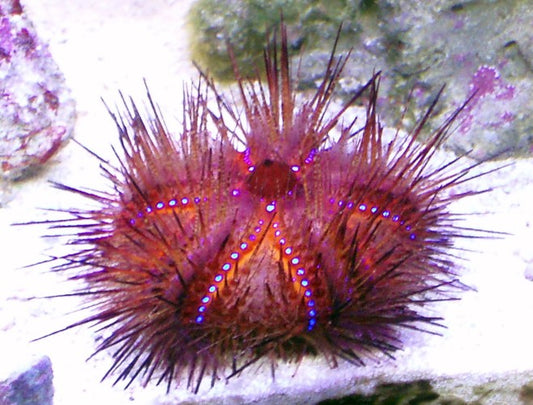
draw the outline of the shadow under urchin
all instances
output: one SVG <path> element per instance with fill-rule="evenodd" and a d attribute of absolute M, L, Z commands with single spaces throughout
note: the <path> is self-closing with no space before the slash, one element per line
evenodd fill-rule
<path fill-rule="evenodd" d="M 290 73 L 286 28 L 281 24 L 279 44 L 274 36 L 265 49 L 265 71 L 253 81 L 242 78 L 230 50 L 240 97 L 238 104 L 224 97 L 206 75 L 185 89 L 181 133 L 170 135 L 150 94 L 148 119 L 142 116 L 133 101 L 125 99 L 122 113 L 111 114 L 119 130 L 118 166 L 103 162 L 102 171 L 116 193 L 101 193 L 59 184 L 55 186 L 97 202 L 99 210 L 65 210 L 69 218 L 48 222 L 51 228 L 77 230 L 71 241 L 76 251 L 60 258 L 54 268 L 86 286 L 72 294 L 88 297 L 94 314 L 64 329 L 91 323 L 108 332 L 96 352 L 112 350 L 114 361 L 105 377 L 114 374 L 120 380 L 149 382 L 184 383 L 196 393 L 205 377 L 213 384 L 221 378 L 229 378 L 262 359 L 270 362 L 273 373 L 277 361 L 299 361 L 306 355 L 322 355 L 334 368 L 340 359 L 359 365 L 382 354 L 389 356 L 403 346 L 398 333 L 403 328 L 433 332 L 441 318 L 424 315 L 423 307 L 433 301 L 453 299 L 461 286 L 454 269 L 453 247 L 455 238 L 472 236 L 474 231 L 461 229 L 449 207 L 452 202 L 483 191 L 450 193 L 457 185 L 476 177 L 455 160 L 433 169 L 430 162 L 464 106 L 452 113 L 423 145 L 416 140 L 435 110 L 436 99 L 409 135 L 385 143 L 376 110 L 380 74 L 373 76 L 339 111 L 328 111 L 333 93 L 349 55 L 336 56 L 334 47 L 322 81 L 304 102 L 296 98 Z M 363 102 L 367 110 L 361 128 L 347 112 L 350 105 Z"/>

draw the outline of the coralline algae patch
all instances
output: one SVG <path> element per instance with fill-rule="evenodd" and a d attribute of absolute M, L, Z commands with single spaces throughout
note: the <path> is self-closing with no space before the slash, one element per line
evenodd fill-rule
<path fill-rule="evenodd" d="M 472 93 L 472 100 L 466 108 L 460 128 L 460 132 L 464 134 L 469 132 L 473 126 L 479 126 L 483 128 L 492 128 L 497 129 L 508 123 L 512 123 L 515 118 L 515 114 L 509 106 L 509 101 L 514 99 L 516 91 L 516 87 L 505 82 L 496 68 L 489 66 L 481 66 L 473 76 L 470 85 L 470 89 Z M 486 108 L 489 104 L 491 108 Z M 500 112 L 495 115 L 495 111 Z M 485 113 L 488 109 L 489 114 Z"/>
<path fill-rule="evenodd" d="M 500 73 L 504 66 L 497 66 L 481 65 L 470 78 L 469 89 L 471 100 L 469 104 L 465 109 L 457 132 L 451 140 L 451 147 L 461 153 L 469 153 L 472 157 L 481 159 L 506 157 L 511 154 L 528 157 L 531 150 L 532 136 L 522 107 L 528 103 L 528 89 L 530 85 L 523 81 L 509 80 Z"/>
<path fill-rule="evenodd" d="M 12 180 L 28 174 L 34 169 L 47 162 L 50 158 L 71 135 L 75 119 L 75 104 L 65 84 L 64 77 L 53 60 L 47 46 L 39 39 L 31 22 L 26 18 L 23 8 L 18 0 L 0 0 L 0 173 L 2 177 Z"/>

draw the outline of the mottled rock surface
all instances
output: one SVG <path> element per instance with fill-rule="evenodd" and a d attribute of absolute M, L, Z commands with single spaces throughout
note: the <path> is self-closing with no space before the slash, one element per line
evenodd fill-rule
<path fill-rule="evenodd" d="M 443 120 L 446 114 L 472 96 L 463 116 L 464 121 L 446 145 L 458 154 L 469 152 L 478 159 L 509 156 L 531 156 L 533 149 L 533 100 L 530 96 L 533 82 L 533 9 L 527 0 L 494 1 L 461 1 L 441 0 L 429 2 L 374 0 L 319 2 L 308 0 L 250 0 L 199 0 L 191 12 L 191 45 L 194 57 L 204 69 L 219 78 L 228 80 L 233 73 L 226 57 L 226 40 L 230 41 L 237 57 L 253 71 L 253 66 L 260 64 L 265 33 L 279 20 L 280 10 L 289 26 L 292 47 L 300 52 L 299 85 L 303 88 L 315 86 L 329 57 L 336 33 L 342 23 L 339 50 L 346 52 L 352 48 L 352 56 L 345 70 L 340 85 L 347 98 L 376 71 L 383 71 L 381 110 L 387 125 L 395 125 L 401 118 L 406 100 L 411 96 L 404 123 L 411 126 L 429 105 L 441 87 L 446 84 L 437 112 Z"/>
<path fill-rule="evenodd" d="M 62 74 L 52 58 L 47 46 L 38 38 L 31 22 L 25 17 L 24 10 L 18 0 L 0 0 L 0 176 L 4 181 L 4 187 L 9 184 L 4 180 L 13 180 L 27 175 L 48 161 L 72 133 L 75 117 L 74 103 L 67 88 Z"/>
<path fill-rule="evenodd" d="M 48 357 L 43 357 L 34 359 L 30 362 L 20 365 L 17 370 L 13 370 L 12 374 L 5 380 L 0 380 L 0 405 L 52 405 L 54 392 L 53 383 L 52 363 Z"/>

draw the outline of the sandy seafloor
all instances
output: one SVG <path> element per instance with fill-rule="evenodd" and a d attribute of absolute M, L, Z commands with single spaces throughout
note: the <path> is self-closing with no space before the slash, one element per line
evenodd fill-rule
<path fill-rule="evenodd" d="M 173 404 L 183 400 L 228 397 L 226 403 L 237 403 L 239 394 L 251 398 L 268 398 L 272 392 L 279 393 L 275 400 L 282 404 L 284 396 L 302 392 L 301 401 L 320 399 L 357 385 L 372 377 L 374 382 L 443 376 L 469 383 L 507 376 L 513 381 L 533 379 L 533 329 L 531 321 L 533 310 L 533 281 L 526 280 L 526 274 L 533 277 L 533 160 L 519 160 L 512 166 L 473 181 L 469 186 L 478 189 L 494 187 L 494 191 L 464 200 L 453 206 L 454 211 L 478 213 L 465 218 L 463 226 L 509 232 L 498 239 L 472 239 L 459 241 L 462 271 L 462 280 L 477 289 L 463 293 L 461 301 L 435 305 L 434 313 L 445 317 L 447 328 L 440 330 L 443 336 L 406 334 L 405 350 L 398 353 L 396 362 L 386 359 L 362 369 L 344 364 L 331 371 L 322 359 L 303 361 L 293 378 L 295 367 L 280 365 L 276 380 L 272 382 L 268 366 L 226 383 L 220 382 L 212 389 L 195 396 L 180 387 L 167 396 L 162 388 L 133 386 L 123 391 L 123 383 L 113 388 L 110 381 L 99 382 L 111 362 L 107 355 L 100 355 L 86 363 L 95 346 L 96 332 L 84 327 L 29 344 L 31 339 L 61 328 L 80 317 L 70 312 L 76 308 L 77 301 L 72 299 L 28 300 L 24 297 L 49 295 L 68 291 L 71 285 L 63 283 L 61 275 L 48 273 L 47 266 L 27 268 L 22 267 L 61 252 L 61 243 L 57 238 L 43 239 L 44 228 L 35 227 L 10 227 L 11 222 L 45 219 L 50 215 L 38 207 L 64 208 L 81 205 L 80 198 L 53 190 L 48 179 L 74 185 L 102 188 L 102 181 L 96 160 L 71 141 L 38 176 L 15 185 L 10 201 L 0 211 L 0 234 L 2 258 L 0 273 L 0 377 L 32 356 L 47 355 L 53 360 L 56 404 Z M 101 96 L 111 104 L 118 102 L 117 89 L 143 101 L 143 77 L 148 81 L 152 94 L 162 108 L 170 127 L 176 129 L 180 111 L 180 95 L 183 82 L 197 76 L 188 54 L 185 20 L 191 0 L 127 0 L 95 1 L 25 0 L 23 4 L 42 39 L 50 44 L 50 50 L 67 80 L 77 104 L 76 140 L 105 157 L 112 157 L 109 145 L 116 142 L 116 130 L 101 101 Z M 500 162 L 486 164 L 485 169 L 500 166 Z"/>

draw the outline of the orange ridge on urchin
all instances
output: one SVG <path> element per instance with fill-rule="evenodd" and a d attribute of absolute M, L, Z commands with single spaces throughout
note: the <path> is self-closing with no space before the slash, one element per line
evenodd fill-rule
<path fill-rule="evenodd" d="M 72 243 L 79 250 L 60 258 L 55 270 L 72 272 L 72 278 L 85 281 L 85 288 L 74 293 L 90 297 L 95 314 L 67 328 L 93 323 L 110 332 L 99 345 L 96 352 L 113 350 L 114 362 L 105 377 L 116 373 L 118 379 L 165 382 L 170 386 L 183 380 L 196 393 L 204 377 L 210 376 L 212 386 L 221 377 L 229 378 L 264 357 L 270 361 L 274 370 L 277 361 L 301 360 L 305 355 L 324 355 L 333 368 L 341 358 L 358 365 L 381 352 L 389 356 L 401 347 L 400 328 L 430 331 L 441 319 L 424 315 L 422 307 L 431 301 L 452 299 L 451 291 L 459 286 L 450 252 L 457 237 L 466 236 L 448 209 L 451 202 L 478 192 L 450 195 L 452 188 L 468 180 L 470 167 L 456 168 L 456 160 L 433 170 L 428 164 L 464 106 L 455 111 L 423 145 L 416 140 L 432 115 L 438 96 L 410 135 L 385 143 L 376 110 L 380 74 L 376 75 L 335 113 L 329 112 L 331 98 L 349 55 L 336 58 L 334 47 L 322 81 L 308 101 L 297 101 L 291 80 L 286 28 L 281 24 L 281 46 L 274 39 L 265 51 L 266 85 L 258 75 L 255 81 L 243 80 L 234 61 L 241 108 L 228 101 L 205 75 L 184 91 L 182 130 L 177 136 L 169 133 L 149 93 L 150 115 L 144 119 L 132 100 L 124 100 L 124 112 L 111 114 L 118 127 L 121 148 L 118 168 L 103 162 L 103 172 L 117 194 L 91 192 L 58 184 L 59 188 L 78 193 L 100 204 L 99 210 L 67 210 L 71 219 L 53 222 L 51 227 L 79 229 Z M 357 130 L 354 118 L 343 124 L 348 107 L 367 93 L 366 122 Z M 338 141 L 330 134 L 340 126 Z"/>

